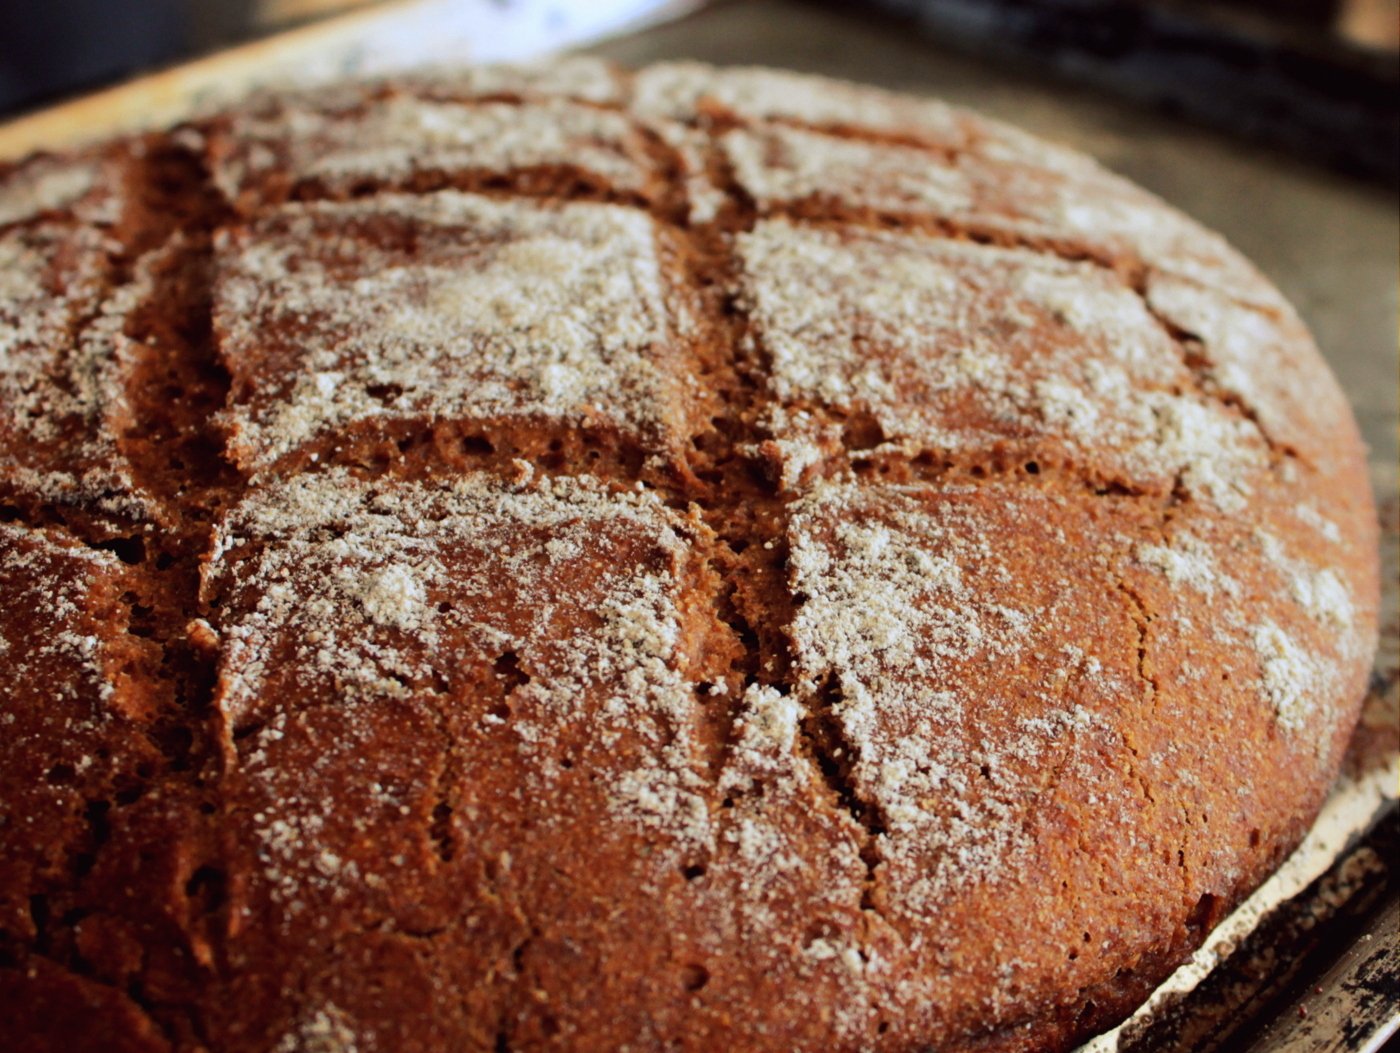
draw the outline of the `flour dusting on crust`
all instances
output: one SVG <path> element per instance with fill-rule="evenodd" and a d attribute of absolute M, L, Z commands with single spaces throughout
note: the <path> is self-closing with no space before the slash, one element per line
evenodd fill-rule
<path fill-rule="evenodd" d="M 782 400 L 873 414 L 886 441 L 913 455 L 924 449 L 958 453 L 1015 445 L 1031 456 L 1069 451 L 1075 458 L 1105 465 L 1111 476 L 1135 486 L 1168 491 L 1177 483 L 1229 510 L 1240 509 L 1266 459 L 1266 447 L 1253 425 L 1204 396 L 1190 394 L 1191 379 L 1174 346 L 1137 295 L 1104 269 L 1021 250 L 996 248 L 913 235 L 807 228 L 782 220 L 761 223 L 739 241 L 749 307 L 772 364 L 773 386 Z"/>
<path fill-rule="evenodd" d="M 685 419 L 690 378 L 685 343 L 691 322 L 667 291 L 655 224 L 644 213 L 614 206 L 578 204 L 555 208 L 446 193 L 423 198 L 384 196 L 367 203 L 286 206 L 243 235 L 225 238 L 215 312 L 223 353 L 235 378 L 234 404 L 228 413 L 236 451 L 252 468 L 265 465 L 348 422 L 393 418 L 532 419 L 568 424 L 610 423 L 664 447 L 668 423 Z M 348 226 L 366 233 L 352 242 L 328 242 L 324 253 L 307 255 L 306 243 Z M 389 244 L 376 242 L 376 225 L 388 228 Z M 406 237 L 419 246 L 410 253 L 401 244 Z"/>

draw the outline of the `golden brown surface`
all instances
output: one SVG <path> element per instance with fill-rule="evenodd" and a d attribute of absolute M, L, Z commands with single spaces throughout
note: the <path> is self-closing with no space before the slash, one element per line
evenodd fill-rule
<path fill-rule="evenodd" d="M 0 576 L 4 583 L 0 761 L 0 1016 L 36 1050 L 1059 1049 L 1124 1015 L 1299 840 L 1337 767 L 1375 644 L 1375 525 L 1354 423 L 1304 330 L 1278 294 L 1220 240 L 1087 160 L 941 104 L 771 72 L 660 65 L 631 76 L 573 59 L 534 73 L 493 70 L 259 102 L 188 128 L 66 159 L 35 158 L 0 175 Z"/>

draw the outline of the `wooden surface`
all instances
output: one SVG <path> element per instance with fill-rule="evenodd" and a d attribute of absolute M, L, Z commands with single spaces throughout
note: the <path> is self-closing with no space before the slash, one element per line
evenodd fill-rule
<path fill-rule="evenodd" d="M 1209 943 L 1127 1027 L 1091 1044 L 1096 1052 L 1137 1046 L 1159 1018 L 1190 1004 L 1192 992 L 1284 905 L 1318 883 L 1378 816 L 1394 810 L 1400 775 L 1396 729 L 1400 687 L 1400 617 L 1397 613 L 1397 581 L 1400 577 L 1400 391 L 1397 386 L 1397 251 L 1400 221 L 1390 193 L 1325 171 L 1304 159 L 1262 150 L 1101 95 L 960 57 L 910 33 L 904 25 L 789 0 L 717 4 L 677 22 L 606 42 L 594 51 L 632 65 L 668 58 L 776 65 L 873 83 L 965 104 L 1090 153 L 1224 234 L 1259 265 L 1298 307 L 1349 395 L 1371 451 L 1371 470 L 1385 526 L 1386 589 L 1382 653 L 1366 715 L 1345 775 L 1308 842 L 1253 899 L 1219 928 Z M 399 63 L 418 39 L 427 10 L 444 0 L 403 0 L 239 49 L 0 127 L 0 158 L 102 135 L 123 127 L 172 121 L 191 110 L 299 69 L 317 74 L 376 67 L 366 39 L 382 37 Z M 460 57 L 521 58 L 532 47 L 580 39 L 519 36 L 452 48 Z M 595 15 L 590 33 L 624 24 L 622 5 L 612 3 L 607 20 Z M 1294 1049 L 1332 1049 L 1327 1045 L 1304 1045 L 1293 1035 Z M 670 14 L 686 3 L 661 5 Z"/>
<path fill-rule="evenodd" d="M 20 157 L 37 150 L 54 150 L 122 132 L 167 125 L 198 112 L 223 105 L 254 89 L 311 84 L 345 76 L 388 73 L 414 64 L 517 61 L 676 16 L 697 6 L 698 0 L 509 0 L 390 0 L 278 34 L 0 124 L 0 160 Z"/>

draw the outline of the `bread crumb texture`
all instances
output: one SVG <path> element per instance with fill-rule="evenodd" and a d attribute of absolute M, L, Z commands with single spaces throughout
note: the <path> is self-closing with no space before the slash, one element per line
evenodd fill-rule
<path fill-rule="evenodd" d="M 1124 1017 L 1292 849 L 1320 804 L 1356 718 L 1377 634 L 1376 528 L 1360 443 L 1345 400 L 1290 306 L 1223 240 L 1084 157 L 945 104 L 778 71 L 667 64 L 634 73 L 576 57 L 536 69 L 491 67 L 262 97 L 174 130 L 0 168 L 0 976 L 2 1031 L 26 1049 L 169 1053 L 605 1050 L 1059 1051 Z"/>

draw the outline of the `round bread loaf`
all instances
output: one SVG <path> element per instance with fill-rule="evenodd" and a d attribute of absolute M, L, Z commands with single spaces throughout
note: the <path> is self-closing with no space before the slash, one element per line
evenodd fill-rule
<path fill-rule="evenodd" d="M 534 70 L 484 69 L 260 99 L 178 129 L 9 166 L 0 181 L 0 1034 L 25 1051 L 356 1053 L 564 1050 L 1060 1050 L 1126 1015 L 1300 840 L 1338 767 L 1375 647 L 1375 524 L 1360 443 L 1345 400 L 1290 306 L 1222 240 L 1081 156 L 944 104 L 778 72 L 662 64 L 631 75 L 582 59 Z"/>

